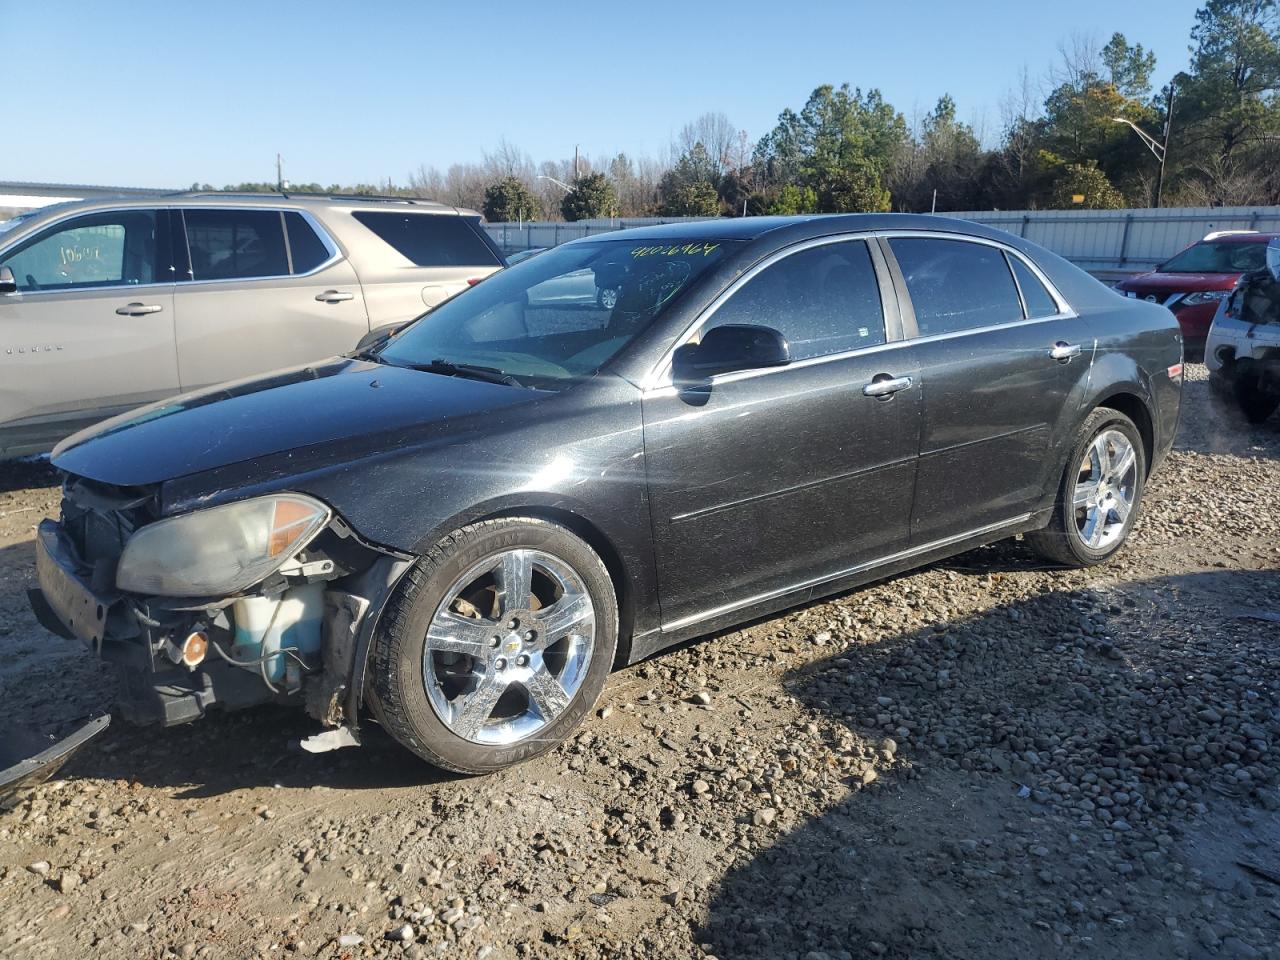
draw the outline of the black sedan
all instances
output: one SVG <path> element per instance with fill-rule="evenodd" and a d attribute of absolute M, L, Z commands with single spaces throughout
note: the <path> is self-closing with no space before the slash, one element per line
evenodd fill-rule
<path fill-rule="evenodd" d="M 610 670 L 680 641 L 1016 534 L 1056 564 L 1095 565 L 1120 550 L 1134 521 L 1146 481 L 1170 448 L 1181 398 L 1181 344 L 1175 319 L 1162 307 L 1121 297 L 1060 258 L 1019 238 L 962 221 L 906 214 L 703 221 L 624 231 L 565 244 L 491 277 L 364 352 L 192 394 L 115 419 L 64 441 L 52 459 L 65 478 L 61 520 L 40 526 L 34 604 L 46 627 L 79 637 L 120 667 L 123 711 L 135 719 L 170 724 L 270 700 L 297 703 L 333 729 L 331 742 L 356 739 L 365 706 L 405 746 L 430 762 L 462 772 L 489 772 L 548 750 L 571 733 L 592 707 Z M 611 302 L 564 302 L 566 278 L 607 273 L 617 288 Z"/>

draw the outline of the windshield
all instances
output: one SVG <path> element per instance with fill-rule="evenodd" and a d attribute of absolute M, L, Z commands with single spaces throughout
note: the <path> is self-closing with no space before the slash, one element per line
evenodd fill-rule
<path fill-rule="evenodd" d="M 1241 273 L 1260 269 L 1264 266 L 1266 245 L 1258 241 L 1238 242 L 1200 242 L 1181 252 L 1159 267 L 1157 272 L 1170 273 Z"/>
<path fill-rule="evenodd" d="M 482 283 L 433 309 L 378 350 L 378 360 L 398 365 L 423 366 L 438 361 L 491 368 L 525 382 L 570 380 L 593 374 L 646 329 L 693 280 L 740 245 L 741 241 L 638 242 L 609 240 L 566 245 L 538 255 L 485 279 Z"/>

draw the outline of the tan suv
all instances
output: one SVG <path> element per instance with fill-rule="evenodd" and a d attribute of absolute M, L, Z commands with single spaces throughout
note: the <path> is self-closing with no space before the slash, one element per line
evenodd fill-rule
<path fill-rule="evenodd" d="M 429 201 L 280 195 L 182 194 L 139 200 L 82 201 L 41 209 L 0 225 L 0 459 L 44 451 L 80 427 L 140 404 L 217 383 L 350 351 L 371 329 L 411 319 L 504 265 L 476 213 Z"/>

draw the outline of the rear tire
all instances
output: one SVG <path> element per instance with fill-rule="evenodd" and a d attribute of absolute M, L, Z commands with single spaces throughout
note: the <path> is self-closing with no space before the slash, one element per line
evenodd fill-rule
<path fill-rule="evenodd" d="M 613 586 L 604 564 L 589 546 L 563 527 L 535 518 L 503 518 L 462 527 L 429 550 L 410 571 L 390 601 L 372 646 L 370 702 L 376 717 L 397 741 L 430 763 L 462 774 L 495 772 L 553 749 L 574 731 L 594 705 L 610 671 L 617 646 L 618 614 Z"/>
<path fill-rule="evenodd" d="M 1138 515 L 1147 469 L 1142 436 L 1131 419 L 1112 408 L 1096 408 L 1080 427 L 1060 481 L 1053 513 L 1046 528 L 1026 534 L 1026 542 L 1038 555 L 1065 567 L 1085 567 L 1105 562 L 1123 546 Z"/>

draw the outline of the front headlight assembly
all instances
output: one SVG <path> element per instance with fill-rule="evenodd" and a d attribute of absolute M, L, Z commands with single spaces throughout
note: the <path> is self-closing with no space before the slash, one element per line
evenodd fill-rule
<path fill-rule="evenodd" d="M 1222 300 L 1229 295 L 1230 291 L 1220 291 L 1203 291 L 1191 293 L 1185 296 L 1181 301 L 1182 305 L 1198 305 L 1208 303 L 1215 303 Z"/>
<path fill-rule="evenodd" d="M 177 597 L 227 596 L 245 590 L 272 574 L 312 540 L 328 524 L 332 513 L 325 504 L 301 494 L 280 494 L 242 501 L 161 520 L 141 528 L 129 538 L 117 566 L 116 583 L 119 590 L 141 594 Z"/>

